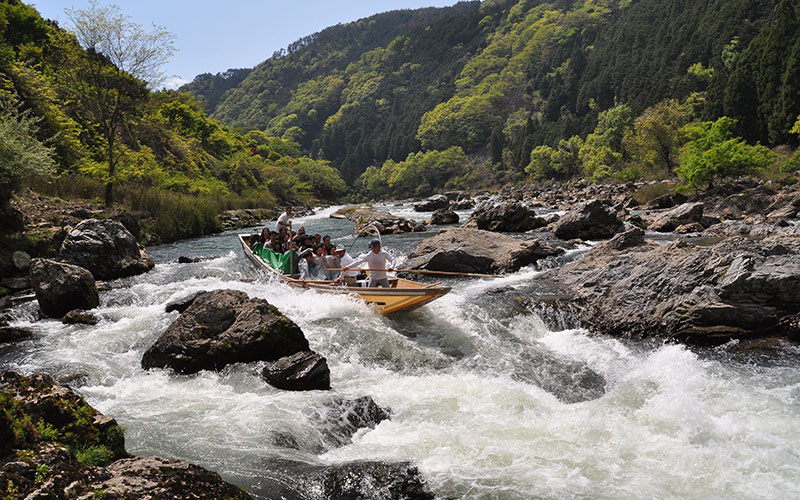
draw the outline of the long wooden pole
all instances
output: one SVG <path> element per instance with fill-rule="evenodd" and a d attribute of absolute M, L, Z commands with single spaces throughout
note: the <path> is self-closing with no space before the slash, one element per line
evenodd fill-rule
<path fill-rule="evenodd" d="M 472 273 L 452 272 L 425 270 L 420 270 L 396 269 L 388 268 L 386 269 L 364 269 L 370 271 L 396 272 L 405 273 L 425 274 L 438 275 L 463 276 L 473 277 L 496 278 L 503 278 L 504 276 L 500 275 L 496 275 Z M 326 268 L 327 271 L 346 271 L 342 268 Z M 349 272 L 355 269 L 347 269 Z"/>

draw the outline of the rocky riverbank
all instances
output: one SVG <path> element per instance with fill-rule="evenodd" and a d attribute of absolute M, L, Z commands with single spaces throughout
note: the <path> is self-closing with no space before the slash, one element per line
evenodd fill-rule
<path fill-rule="evenodd" d="M 368 206 L 364 205 L 350 205 L 342 208 L 331 214 L 330 218 L 346 219 L 356 223 L 355 230 L 360 234 L 368 234 L 370 226 L 374 227 L 382 234 L 393 234 L 425 231 L 427 227 L 423 224 L 418 224 L 405 218 L 396 216 L 388 212 L 375 210 Z"/>

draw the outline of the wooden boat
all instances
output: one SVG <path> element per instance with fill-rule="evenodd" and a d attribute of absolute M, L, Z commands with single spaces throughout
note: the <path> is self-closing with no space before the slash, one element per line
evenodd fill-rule
<path fill-rule="evenodd" d="M 329 281 L 314 281 L 297 279 L 295 275 L 289 276 L 275 269 L 268 264 L 259 256 L 254 253 L 247 242 L 249 235 L 239 234 L 238 238 L 245 255 L 257 268 L 277 277 L 282 281 L 295 288 L 309 288 L 323 293 L 346 294 L 356 296 L 362 299 L 369 304 L 374 306 L 384 315 L 408 311 L 421 307 L 446 294 L 450 291 L 451 287 L 442 286 L 438 283 L 428 285 L 402 278 L 390 278 L 390 288 L 357 286 L 347 286 Z"/>

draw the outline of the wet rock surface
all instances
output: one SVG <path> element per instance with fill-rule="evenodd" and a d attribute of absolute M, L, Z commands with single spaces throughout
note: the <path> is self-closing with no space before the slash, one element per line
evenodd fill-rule
<path fill-rule="evenodd" d="M 451 209 L 447 208 L 442 208 L 444 209 L 439 209 L 433 212 L 431 216 L 431 224 L 438 225 L 442 225 L 457 224 L 460 219 L 457 213 Z"/>
<path fill-rule="evenodd" d="M 620 249 L 607 246 L 597 246 L 579 260 L 541 276 L 535 280 L 549 280 L 562 288 L 584 306 L 582 317 L 584 324 L 599 332 L 623 336 L 671 338 L 693 344 L 714 345 L 733 339 L 745 339 L 767 335 L 789 335 L 783 320 L 800 312 L 800 244 L 795 231 L 788 234 L 774 234 L 760 240 L 737 236 L 727 237 L 718 242 L 696 244 L 682 240 L 665 245 L 646 243 Z"/>
<path fill-rule="evenodd" d="M 95 325 L 99 323 L 99 319 L 95 315 L 90 312 L 83 310 L 77 309 L 68 312 L 61 320 L 63 324 L 74 324 Z"/>
<path fill-rule="evenodd" d="M 346 219 L 355 222 L 356 225 L 355 230 L 360 234 L 369 234 L 368 226 L 374 226 L 382 234 L 396 234 L 401 233 L 425 231 L 426 229 L 425 224 L 418 224 L 411 220 L 396 216 L 388 212 L 375 210 L 363 205 L 352 205 L 340 209 L 332 214 L 330 218 Z"/>
<path fill-rule="evenodd" d="M 321 409 L 319 417 L 326 430 L 326 437 L 330 444 L 335 447 L 346 445 L 351 442 L 351 438 L 361 429 L 374 428 L 384 420 L 389 420 L 391 416 L 391 411 L 378 405 L 370 396 L 365 396 L 355 399 L 336 399 L 329 402 Z"/>
<path fill-rule="evenodd" d="M 17 342 L 30 338 L 33 336 L 32 332 L 28 329 L 10 326 L 0 326 L 0 344 L 5 344 Z"/>
<path fill-rule="evenodd" d="M 564 252 L 559 243 L 533 238 L 516 238 L 492 232 L 469 228 L 447 228 L 435 236 L 420 243 L 410 255 L 406 266 L 410 269 L 422 269 L 471 273 L 489 273 L 513 271 L 536 262 L 541 259 L 558 255 Z"/>
<path fill-rule="evenodd" d="M 47 316 L 60 318 L 73 309 L 93 309 L 99 305 L 99 297 L 94 278 L 88 270 L 78 266 L 47 259 L 33 259 L 30 269 L 31 282 L 41 309 Z"/>
<path fill-rule="evenodd" d="M 260 490 L 253 492 L 268 498 L 309 499 L 364 499 L 399 500 L 433 500 L 435 497 L 426 486 L 424 478 L 415 466 L 409 463 L 392 463 L 376 461 L 353 462 L 334 466 L 312 465 L 292 461 L 275 459 L 268 462 Z"/>
<path fill-rule="evenodd" d="M 430 212 L 441 209 L 448 208 L 451 200 L 447 197 L 449 196 L 438 194 L 440 195 L 434 195 L 430 197 L 415 205 L 414 210 L 420 212 Z"/>
<path fill-rule="evenodd" d="M 272 361 L 309 349 L 308 341 L 298 326 L 263 299 L 251 299 L 243 292 L 231 290 L 217 290 L 198 295 L 191 304 L 153 345 L 144 353 L 141 366 L 146 369 L 157 368 L 171 368 L 177 372 L 186 374 L 206 370 L 219 370 L 234 362 Z"/>
<path fill-rule="evenodd" d="M 61 247 L 60 256 L 62 260 L 88 269 L 96 279 L 101 280 L 113 279 L 141 274 L 153 268 L 154 264 L 143 248 L 136 242 L 136 238 L 122 223 L 112 220 L 88 219 L 81 222 L 68 234 Z"/>
<path fill-rule="evenodd" d="M 323 390 L 330 390 L 330 371 L 325 358 L 312 351 L 303 351 L 283 357 L 275 361 L 267 362 L 261 376 L 271 385 L 279 389 L 294 391 Z"/>
<path fill-rule="evenodd" d="M 645 218 L 648 229 L 659 232 L 671 232 L 682 226 L 689 226 L 705 228 L 719 221 L 704 217 L 704 211 L 705 207 L 704 203 L 698 202 L 686 203 L 663 212 L 653 213 Z"/>

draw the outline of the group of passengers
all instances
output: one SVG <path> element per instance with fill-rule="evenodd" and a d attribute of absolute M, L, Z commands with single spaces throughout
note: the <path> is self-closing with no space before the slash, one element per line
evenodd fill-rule
<path fill-rule="evenodd" d="M 292 231 L 292 224 L 290 218 L 292 214 L 291 208 L 287 208 L 285 212 L 279 217 L 274 231 L 266 228 L 258 235 L 251 236 L 250 247 L 255 250 L 259 246 L 285 255 L 291 253 L 293 269 L 298 273 L 301 280 L 342 282 L 348 285 L 355 285 L 360 274 L 359 267 L 364 264 L 368 264 L 370 280 L 368 286 L 373 287 L 378 286 L 389 287 L 388 276 L 385 270 L 394 265 L 394 258 L 387 252 L 382 250 L 380 240 L 374 239 L 369 244 L 370 251 L 356 259 L 350 256 L 343 244 L 334 245 L 328 235 L 323 236 L 319 234 L 311 235 L 307 234 L 304 227 L 300 226 L 297 232 Z"/>

